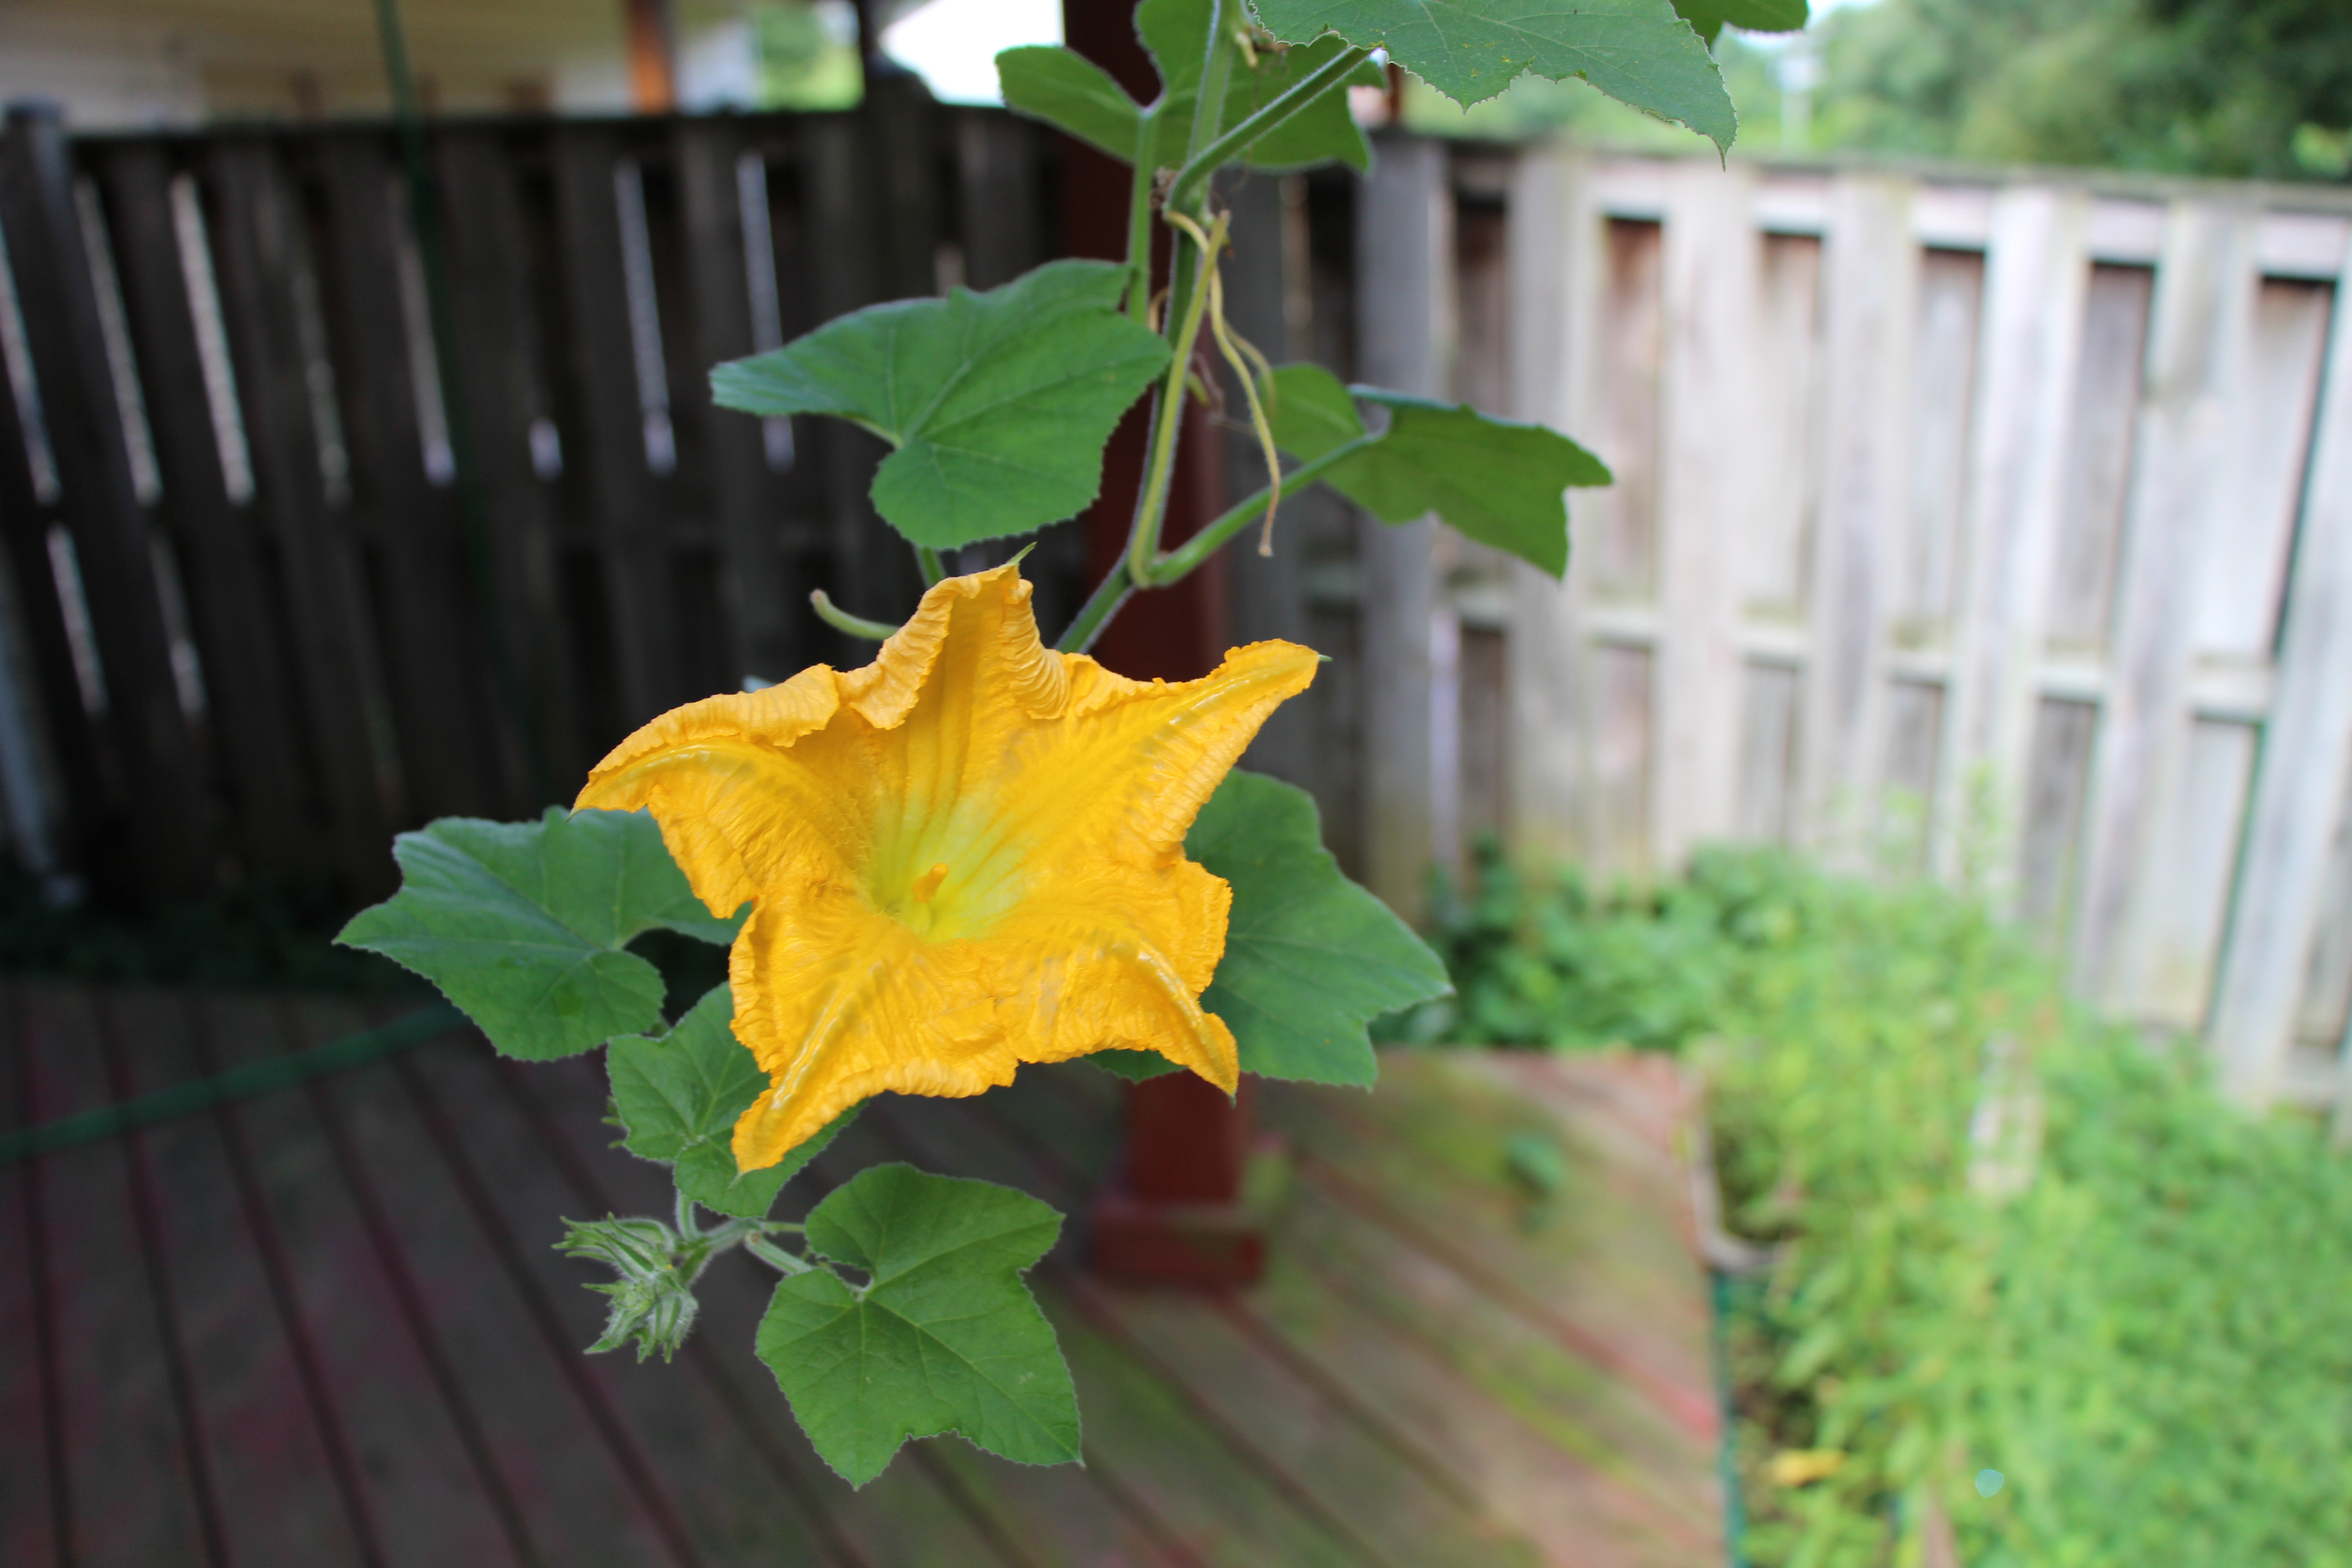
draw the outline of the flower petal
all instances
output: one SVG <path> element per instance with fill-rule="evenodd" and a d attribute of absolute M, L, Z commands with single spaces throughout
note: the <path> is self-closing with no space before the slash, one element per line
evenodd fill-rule
<path fill-rule="evenodd" d="M 939 583 L 869 666 L 843 674 L 817 666 L 777 688 L 688 705 L 644 727 L 597 766 L 578 805 L 652 810 L 698 894 L 720 915 L 750 898 L 756 907 L 730 955 L 737 1033 L 772 1080 L 734 1133 L 740 1168 L 767 1167 L 849 1105 L 879 1091 L 967 1096 L 1011 1081 L 1016 1068 L 1113 1047 L 1158 1051 L 1233 1092 L 1239 1070 L 1232 1032 L 1198 1005 L 1223 951 L 1231 889 L 1182 854 L 1191 823 L 1273 708 L 1313 680 L 1317 657 L 1294 644 L 1265 643 L 1230 652 L 1217 671 L 1195 682 L 1134 681 L 1042 646 L 1019 573 L 1011 566 Z"/>

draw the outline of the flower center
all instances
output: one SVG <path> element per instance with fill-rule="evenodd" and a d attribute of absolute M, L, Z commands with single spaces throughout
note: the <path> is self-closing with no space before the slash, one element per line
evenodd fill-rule
<path fill-rule="evenodd" d="M 930 935 L 934 925 L 943 913 L 935 901 L 951 869 L 946 862 L 936 862 L 907 884 L 902 897 L 889 901 L 887 912 L 918 936 Z"/>

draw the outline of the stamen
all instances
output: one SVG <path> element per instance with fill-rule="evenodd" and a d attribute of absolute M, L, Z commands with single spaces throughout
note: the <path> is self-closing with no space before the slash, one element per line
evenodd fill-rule
<path fill-rule="evenodd" d="M 928 906 L 949 874 L 950 868 L 944 863 L 936 863 L 915 882 L 912 889 L 912 897 L 915 902 Z"/>

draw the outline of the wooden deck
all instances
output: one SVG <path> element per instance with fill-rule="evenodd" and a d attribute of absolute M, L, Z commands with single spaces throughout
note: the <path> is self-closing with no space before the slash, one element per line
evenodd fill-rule
<path fill-rule="evenodd" d="M 1076 1373 L 1087 1466 L 1024 1469 L 945 1438 L 912 1446 L 877 1483 L 854 1492 L 816 1460 L 748 1345 L 772 1275 L 737 1255 L 706 1279 L 703 1326 L 674 1365 L 580 1354 L 602 1320 L 593 1269 L 552 1252 L 561 1217 L 667 1210 L 667 1173 L 609 1149 L 599 1063 L 516 1068 L 460 1035 L 375 1066 L 0 1169 L 0 1563 L 152 1568 L 180 1564 L 916 1565 L 1326 1564 L 1715 1567 L 1722 1562 L 1706 1300 L 1672 1152 L 1673 1080 L 1639 1064 L 1495 1055 L 1391 1055 L 1377 1095 L 1275 1086 L 1259 1101 L 1291 1149 L 1270 1278 L 1255 1290 L 1216 1298 L 1112 1289 L 1087 1278 L 1074 1234 L 1034 1277 Z M 343 1035 L 377 1020 L 349 1001 L 110 992 L 19 983 L 1 990 L 0 1126 L 27 1125 Z M 1013 1183 L 1076 1215 L 1117 1146 L 1117 1083 L 1074 1065 L 974 1101 L 886 1100 L 783 1200 L 802 1205 L 861 1165 L 887 1157 Z M 1524 1130 L 1558 1138 L 1571 1174 L 1564 1201 L 1538 1226 L 1503 1170 L 1504 1139 Z"/>

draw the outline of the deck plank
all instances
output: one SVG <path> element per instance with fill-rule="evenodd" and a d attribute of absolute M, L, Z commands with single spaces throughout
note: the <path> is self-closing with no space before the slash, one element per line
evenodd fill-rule
<path fill-rule="evenodd" d="M 253 1179 L 284 1249 L 289 1289 L 351 1452 L 384 1560 L 402 1568 L 533 1563 L 538 1552 L 484 1440 L 475 1397 L 452 1368 L 373 1184 L 356 1165 L 326 1084 L 220 1109 L 249 1150 Z M 204 999 L 204 1024 L 221 1066 L 233 1067 L 352 1032 L 362 1025 L 359 1009 L 230 995 Z"/>
<path fill-rule="evenodd" d="M 1055 1255 L 1030 1277 L 1072 1366 L 1085 1432 L 1083 1449 L 1087 1470 L 1101 1468 L 1183 1550 L 1206 1562 L 1360 1563 L 1381 1560 L 1328 1517 L 1285 1468 L 1255 1448 L 1250 1435 L 1222 1420 L 1192 1390 L 1140 1354 L 1133 1333 L 1064 1262 L 1075 1254 L 1067 1225 Z M 894 1098 L 874 1103 L 822 1162 L 835 1178 L 893 1159 L 1034 1188 L 1045 1184 L 995 1155 L 971 1122 L 953 1121 L 963 1108 L 951 1102 L 899 1101 Z M 1244 1542 L 1261 1556 L 1238 1555 Z"/>
<path fill-rule="evenodd" d="M 56 1394 L 56 1365 L 47 1251 L 41 1224 L 42 1195 L 39 1162 L 21 1162 L 0 1168 L 0 1563 L 48 1564 L 60 1556 L 58 1535 L 63 1500 L 53 1463 L 61 1435 Z M 17 1129 L 37 1119 L 27 1100 L 31 1071 L 23 1038 L 22 1010 L 27 1004 L 19 986 L 0 986 L 0 1127 Z"/>
<path fill-rule="evenodd" d="M 218 1563 L 207 1538 L 199 1479 L 184 1446 L 154 1290 L 133 1216 L 129 1142 L 117 1139 L 38 1156 L 41 1230 L 48 1251 L 66 1456 L 67 1530 L 58 1557 L 85 1568 L 144 1568 L 151 1564 Z M 29 1117 L 42 1122 L 110 1101 L 91 995 L 78 987 L 27 984 L 23 1044 L 30 1058 Z"/>
<path fill-rule="evenodd" d="M 1365 1561 L 1440 1568 L 1448 1563 L 1507 1564 L 1533 1558 L 1485 1514 L 1475 1493 L 1437 1473 L 1397 1434 L 1379 1428 L 1333 1384 L 1310 1381 L 1234 1321 L 1228 1310 L 1191 1295 L 1100 1286 L 1065 1266 L 1053 1284 L 1150 1371 L 1184 1392 L 1202 1415 L 1288 1496 L 1299 1510 Z M 868 1112 L 892 1143 L 926 1168 L 961 1171 L 1025 1188 L 1065 1210 L 1081 1210 L 1089 1192 L 1068 1166 L 1011 1134 L 977 1101 L 908 1101 L 892 1099 L 876 1103 Z"/>
<path fill-rule="evenodd" d="M 354 1158 L 377 1188 L 401 1253 L 423 1286 L 437 1335 L 461 1384 L 475 1397 L 483 1436 L 545 1562 L 551 1563 L 642 1568 L 673 1560 L 659 1528 L 599 1436 L 594 1415 L 555 1357 L 575 1353 L 570 1345 L 551 1345 L 534 1320 L 530 1280 L 514 1277 L 412 1099 L 411 1082 L 464 1045 L 447 1042 L 418 1048 L 415 1057 L 365 1068 L 331 1079 L 326 1096 L 347 1133 Z"/>
<path fill-rule="evenodd" d="M 1264 1085 L 1262 1121 L 1288 1137 L 1295 1177 L 1275 1202 L 1269 1276 L 1253 1289 L 1210 1296 L 1108 1287 L 1084 1269 L 1084 1210 L 1119 1154 L 1124 1087 L 1082 1063 L 1025 1071 L 1012 1088 L 970 1101 L 885 1097 L 780 1202 L 789 1216 L 864 1166 L 891 1158 L 1014 1184 L 1073 1216 L 1032 1281 L 1072 1363 L 1085 1424 L 1085 1467 L 1013 1467 L 951 1437 L 916 1443 L 862 1491 L 824 1467 L 749 1346 L 774 1277 L 744 1255 L 722 1258 L 703 1281 L 701 1326 L 674 1365 L 580 1354 L 602 1322 L 596 1268 L 551 1252 L 563 1216 L 669 1211 L 667 1173 L 613 1148 L 598 1058 L 530 1068 L 499 1061 L 468 1032 L 383 1063 L 0 1170 L 0 1411 L 9 1421 L 0 1495 L 0 1561 L 110 1564 L 298 1562 L 750 1565 L 824 1568 L 1208 1568 L 1212 1564 L 1696 1568 L 1720 1560 L 1704 1283 L 1689 1247 L 1678 1085 L 1669 1066 L 1507 1053 L 1388 1052 L 1379 1092 Z M 384 1015 L 350 1000 L 120 993 L 18 984 L 19 1049 L 0 1073 L 0 1121 L 31 1121 L 351 1033 Z M 1539 1226 L 1502 1169 L 1504 1140 L 1525 1130 L 1552 1137 L 1571 1173 L 1566 1196 Z M 60 1487 L 47 1474 L 38 1303 L 56 1308 Z M 205 1540 L 205 1498 L 216 1501 L 217 1550 Z"/>
<path fill-rule="evenodd" d="M 212 1113 L 181 1117 L 130 1135 L 126 1142 L 141 1180 L 152 1185 L 159 1226 L 152 1243 L 170 1282 L 172 1311 L 229 1562 L 256 1568 L 383 1561 L 371 1527 L 356 1518 L 304 1382 L 225 1138 L 224 1124 L 234 1112 L 221 1107 Z M 148 1094 L 205 1075 L 193 999 L 184 992 L 115 992 L 98 999 L 99 1026 L 118 1097 Z"/>
<path fill-rule="evenodd" d="M 694 1375 L 740 1431 L 748 1423 L 761 1469 L 736 1475 L 732 1497 L 705 1505 L 754 1510 L 761 1520 L 824 1531 L 835 1556 L 876 1565 L 1020 1563 L 931 1472 L 920 1466 L 895 1466 L 863 1490 L 853 1489 L 825 1468 L 792 1419 L 772 1376 L 751 1353 L 756 1327 L 774 1284 L 773 1273 L 740 1254 L 719 1260 L 697 1293 L 703 1305 L 695 1347 Z M 585 1058 L 569 1063 L 499 1068 L 511 1106 L 517 1094 L 541 1109 L 531 1120 L 541 1145 L 551 1149 L 576 1202 L 607 1212 L 666 1215 L 674 1199 L 666 1170 L 610 1148 L 601 1058 Z M 686 1397 L 671 1386 L 688 1369 L 633 1364 L 617 1357 L 600 1358 L 600 1369 L 635 1384 L 643 1408 L 651 1411 Z M 583 1263 L 559 1264 L 566 1299 L 577 1296 L 583 1321 L 601 1320 L 601 1299 L 583 1289 L 603 1272 Z M 796 1189 L 779 1206 L 782 1214 L 804 1206 L 815 1194 Z M 747 1450 L 714 1425 L 708 1437 L 740 1454 Z M 791 1518 L 797 1508 L 810 1522 L 802 1525 Z"/>
<path fill-rule="evenodd" d="M 1706 1297 L 1685 1236 L 1684 1194 L 1665 1172 L 1610 1156 L 1609 1142 L 1558 1107 L 1436 1054 L 1396 1051 L 1383 1057 L 1383 1093 L 1303 1092 L 1267 1096 L 1268 1120 L 1297 1141 L 1302 1177 L 1465 1273 L 1573 1348 L 1636 1386 L 1700 1441 L 1714 1443 L 1718 1428 L 1707 1356 Z M 1569 1170 L 1569 1183 L 1543 1232 L 1524 1229 L 1529 1199 L 1508 1181 L 1503 1159 L 1507 1138 L 1522 1130 L 1550 1131 Z"/>
<path fill-rule="evenodd" d="M 572 1354 L 577 1373 L 593 1383 L 622 1427 L 648 1479 L 657 1485 L 699 1560 L 712 1563 L 753 1561 L 782 1565 L 821 1563 L 824 1552 L 807 1522 L 782 1499 L 756 1452 L 731 1439 L 726 1412 L 703 1382 L 675 1363 L 641 1363 L 632 1350 L 591 1358 L 581 1352 L 602 1333 L 607 1300 L 583 1287 L 611 1279 L 608 1269 L 556 1253 L 565 1217 L 594 1219 L 614 1205 L 566 1178 L 565 1155 L 518 1106 L 516 1095 L 543 1092 L 550 1079 L 578 1077 L 596 1060 L 541 1065 L 504 1074 L 485 1044 L 469 1036 L 432 1061 L 429 1089 L 478 1167 L 532 1279 L 562 1325 L 556 1354 Z M 623 1203 L 619 1211 L 666 1216 L 665 1193 L 654 1204 Z M 583 1132 L 609 1139 L 600 1103 L 584 1120 Z"/>

